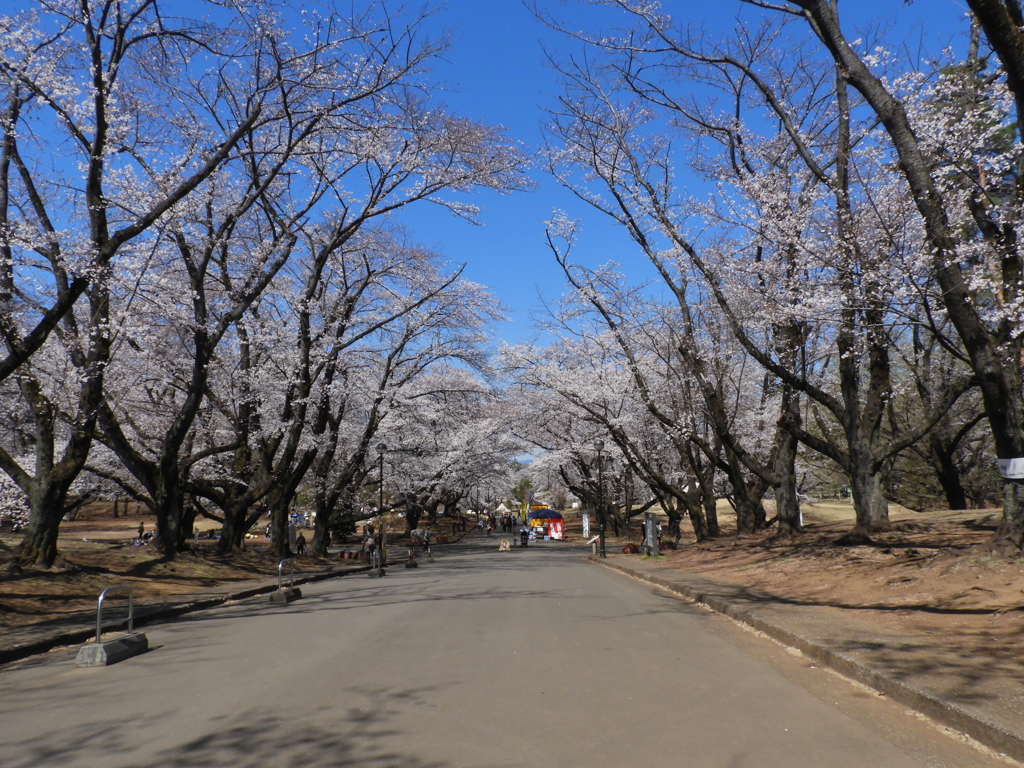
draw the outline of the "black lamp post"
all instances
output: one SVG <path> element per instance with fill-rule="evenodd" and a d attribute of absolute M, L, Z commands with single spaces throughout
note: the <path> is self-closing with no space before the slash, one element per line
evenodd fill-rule
<path fill-rule="evenodd" d="M 593 447 L 597 453 L 598 469 L 598 512 L 599 534 L 599 557 L 606 558 L 605 539 L 606 527 L 605 516 L 603 486 L 603 465 L 602 452 L 604 448 L 604 441 L 599 438 L 594 440 Z"/>
<path fill-rule="evenodd" d="M 385 535 L 384 504 L 384 458 L 387 448 L 386 444 L 381 443 L 376 446 L 379 459 L 379 506 L 378 506 L 380 517 L 379 542 L 378 570 L 383 569 L 385 562 L 385 548 L 386 544 Z"/>

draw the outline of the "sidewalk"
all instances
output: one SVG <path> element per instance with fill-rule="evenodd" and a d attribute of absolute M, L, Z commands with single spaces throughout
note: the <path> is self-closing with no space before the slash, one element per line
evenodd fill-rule
<path fill-rule="evenodd" d="M 57 647 L 80 644 L 95 637 L 96 613 L 94 609 L 71 612 L 56 618 L 29 625 L 5 628 L 0 633 L 0 665 L 45 652 Z M 198 594 L 179 594 L 157 599 L 134 601 L 134 627 L 172 618 L 194 611 L 215 607 L 225 603 L 270 593 L 278 589 L 277 578 L 266 578 L 249 580 L 204 590 Z M 296 572 L 293 581 L 295 586 L 324 580 L 367 570 L 369 566 L 353 563 L 309 572 Z M 120 598 L 111 614 L 123 625 L 126 604 Z"/>
<path fill-rule="evenodd" d="M 753 628 L 790 647 L 797 649 L 810 659 L 885 694 L 889 698 L 969 736 L 988 747 L 1020 761 L 1024 761 L 1024 680 L 1001 673 L 999 659 L 965 658 L 941 636 L 930 635 L 881 633 L 867 622 L 859 622 L 854 612 L 831 606 L 800 604 L 778 595 L 663 567 L 659 562 L 634 557 L 610 555 L 604 560 L 588 555 L 588 560 L 679 594 Z"/>

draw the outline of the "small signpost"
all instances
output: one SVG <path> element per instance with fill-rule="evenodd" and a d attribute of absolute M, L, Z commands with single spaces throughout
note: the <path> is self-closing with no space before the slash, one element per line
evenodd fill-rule
<path fill-rule="evenodd" d="M 660 552 L 658 537 L 658 524 L 656 515 L 647 511 L 645 515 L 645 553 L 649 556 L 657 556 Z"/>

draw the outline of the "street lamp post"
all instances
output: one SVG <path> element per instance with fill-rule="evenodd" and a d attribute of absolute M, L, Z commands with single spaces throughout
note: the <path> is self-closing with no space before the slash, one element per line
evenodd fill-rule
<path fill-rule="evenodd" d="M 378 552 L 378 570 L 382 576 L 385 562 L 385 549 L 386 543 L 384 511 L 384 458 L 387 448 L 386 444 L 380 443 L 375 447 L 378 453 L 379 463 L 379 503 L 378 508 L 380 516 L 379 541 Z"/>
<path fill-rule="evenodd" d="M 593 447 L 597 453 L 598 467 L 598 511 L 599 533 L 599 557 L 606 558 L 605 539 L 606 527 L 604 503 L 603 484 L 603 467 L 602 452 L 604 448 L 604 441 L 599 438 L 594 440 Z"/>

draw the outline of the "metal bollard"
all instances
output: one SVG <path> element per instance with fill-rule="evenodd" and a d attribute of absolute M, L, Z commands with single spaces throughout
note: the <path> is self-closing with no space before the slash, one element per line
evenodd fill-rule
<path fill-rule="evenodd" d="M 278 568 L 279 573 L 278 588 L 279 591 L 283 589 L 282 578 L 283 580 L 283 566 L 287 563 L 291 564 L 288 587 L 290 588 L 293 586 L 294 576 L 294 558 L 285 558 L 280 561 Z"/>
<path fill-rule="evenodd" d="M 289 603 L 302 597 L 301 592 L 298 588 L 293 586 L 294 578 L 294 558 L 286 558 L 279 561 L 278 571 L 279 575 L 277 591 L 271 594 L 269 599 L 271 603 Z M 283 583 L 283 568 L 286 563 L 291 564 L 288 586 L 286 588 Z"/>
<path fill-rule="evenodd" d="M 127 623 L 127 633 L 131 635 L 133 628 L 133 597 L 130 586 L 126 585 L 119 585 L 105 588 L 98 597 L 95 643 L 99 644 L 101 642 L 102 628 L 102 613 L 103 603 L 107 594 L 112 591 L 121 590 L 127 591 L 129 603 Z"/>
<path fill-rule="evenodd" d="M 76 660 L 77 665 L 81 667 L 89 667 L 106 666 L 144 652 L 148 649 L 148 639 L 144 633 L 133 632 L 134 614 L 134 606 L 132 592 L 128 585 L 117 585 L 103 590 L 98 599 L 96 629 L 96 636 L 94 642 L 83 645 L 79 650 Z M 110 641 L 102 642 L 103 625 L 102 616 L 103 603 L 108 593 L 124 589 L 128 593 L 129 605 L 127 624 L 127 633 Z"/>

